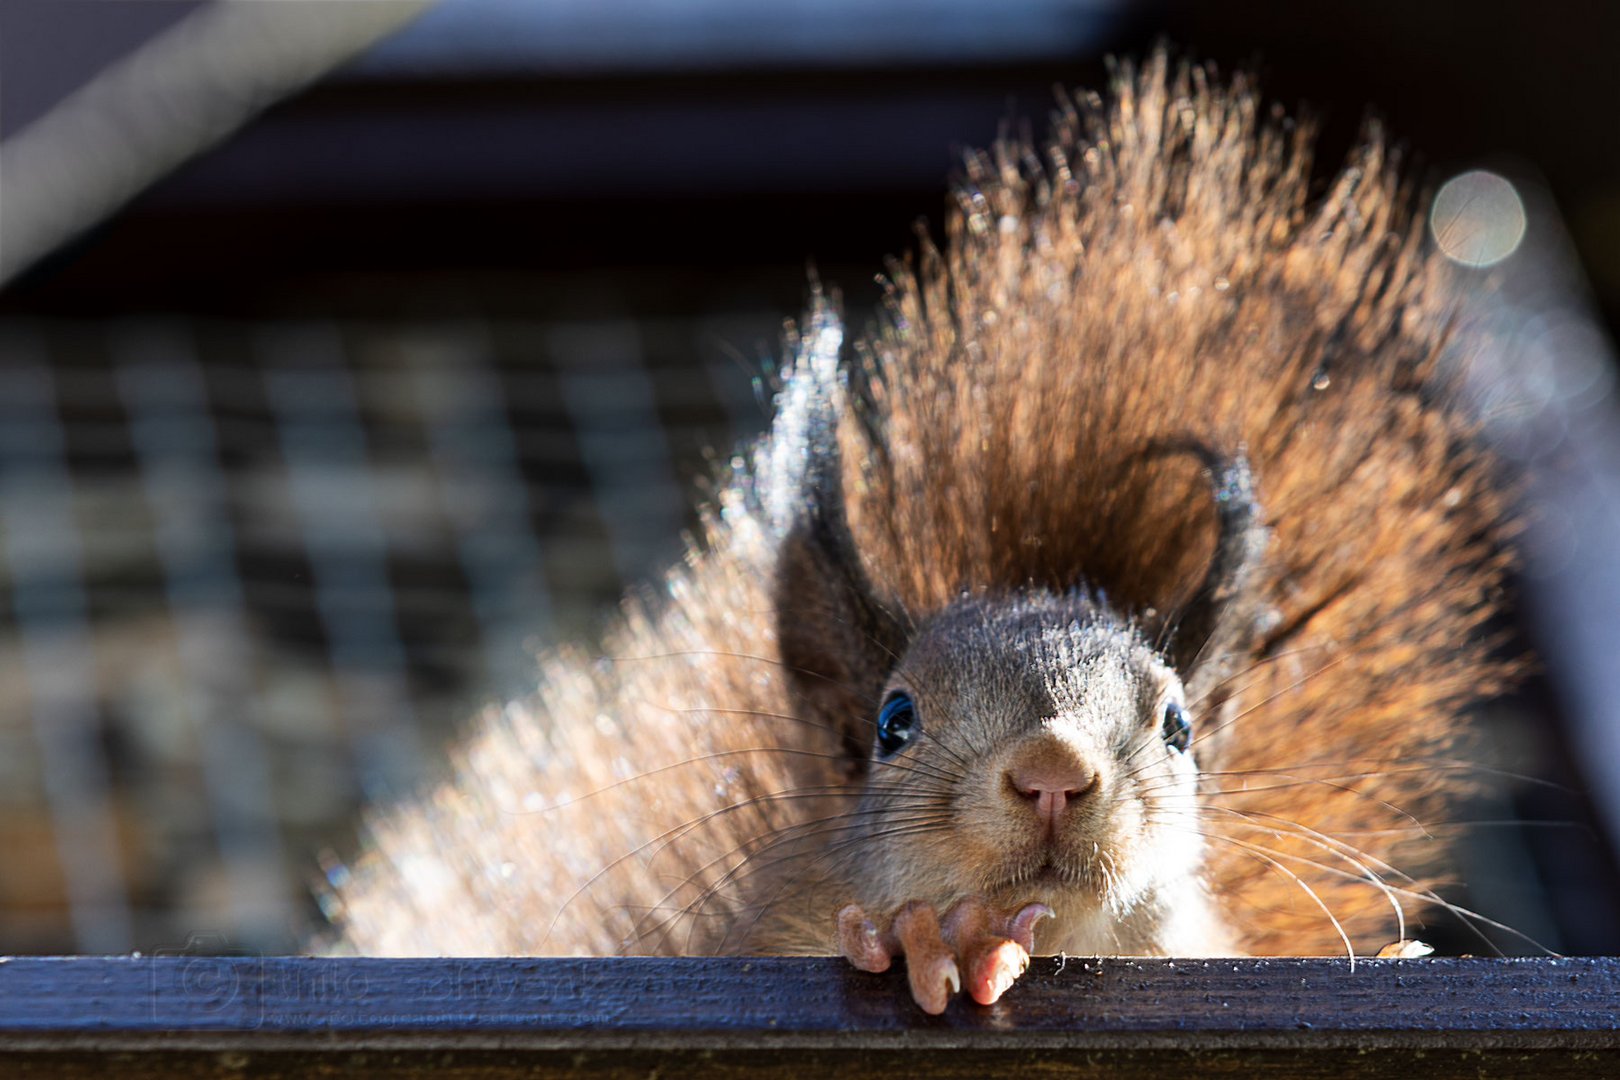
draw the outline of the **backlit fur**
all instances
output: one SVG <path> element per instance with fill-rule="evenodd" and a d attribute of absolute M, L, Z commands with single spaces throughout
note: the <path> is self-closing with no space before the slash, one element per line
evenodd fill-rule
<path fill-rule="evenodd" d="M 1487 633 L 1504 574 L 1499 479 L 1458 408 L 1440 357 L 1467 358 L 1454 287 L 1424 242 L 1386 148 L 1375 132 L 1313 202 L 1307 127 L 1264 117 L 1254 92 L 1160 57 L 1118 73 L 1108 100 L 1082 94 L 1064 104 L 1045 147 L 1009 142 L 969 160 L 947 223 L 948 244 L 894 267 L 883 324 L 860 342 L 845 342 L 835 311 L 819 302 L 789 346 L 794 358 L 772 433 L 734 466 L 688 555 L 656 598 L 636 597 L 598 650 L 559 649 L 543 661 L 538 695 L 487 715 L 454 753 L 454 775 L 432 794 L 374 817 L 368 850 L 328 898 L 348 950 L 380 954 L 836 952 L 833 918 L 842 900 L 887 901 L 972 889 L 1018 835 L 903 843 L 862 825 L 862 783 L 906 783 L 873 764 L 863 780 L 840 734 L 851 716 L 824 715 L 790 687 L 775 646 L 777 552 L 804 505 L 804 466 L 818 408 L 838 416 L 849 523 L 868 578 L 933 642 L 900 672 L 924 707 L 998 685 L 955 748 L 989 806 L 1003 753 L 992 724 L 1029 718 L 1061 697 L 1104 738 L 1095 688 L 1154 697 L 1141 723 L 1175 679 L 1135 627 L 1196 590 L 1214 542 L 1210 492 L 1195 458 L 1145 453 L 1155 441 L 1193 438 L 1248 455 L 1271 536 L 1261 589 L 1271 614 L 1263 640 L 1207 702 L 1191 703 L 1199 779 L 1180 780 L 1166 757 L 1157 798 L 1183 792 L 1151 844 L 1132 831 L 1146 796 L 1122 810 L 1113 855 L 1073 863 L 1074 880 L 1118 879 L 1099 905 L 1079 905 L 1063 940 L 1106 951 L 1318 953 L 1373 949 L 1396 936 L 1395 907 L 1415 914 L 1440 862 L 1417 823 L 1441 819 L 1446 797 L 1474 774 L 1455 762 L 1470 703 L 1500 690 L 1511 675 Z M 1044 643 L 1068 676 L 1042 685 L 995 658 L 1017 603 L 1084 606 L 1092 588 L 1106 592 L 1092 619 L 1047 618 Z M 1209 932 L 1161 930 L 1168 917 L 1209 904 Z M 1133 663 L 1088 683 L 1085 663 L 1116 664 Z"/>

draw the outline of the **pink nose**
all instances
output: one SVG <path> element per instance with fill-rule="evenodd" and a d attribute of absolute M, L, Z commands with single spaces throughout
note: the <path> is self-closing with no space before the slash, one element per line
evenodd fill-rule
<path fill-rule="evenodd" d="M 1097 786 L 1098 776 L 1095 770 L 1077 762 L 1056 763 L 1045 762 L 1014 765 L 1007 771 L 1006 778 L 1009 785 L 1016 794 L 1033 804 L 1038 816 L 1054 825 L 1069 803 L 1085 796 Z"/>

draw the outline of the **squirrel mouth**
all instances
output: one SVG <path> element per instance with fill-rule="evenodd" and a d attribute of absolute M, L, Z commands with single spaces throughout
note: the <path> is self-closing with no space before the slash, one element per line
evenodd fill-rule
<path fill-rule="evenodd" d="M 1049 859 L 1037 869 L 1031 879 L 1035 884 L 1054 885 L 1069 884 L 1068 875 Z"/>
<path fill-rule="evenodd" d="M 1032 886 L 1057 893 L 1096 892 L 1099 896 L 1106 890 L 1109 875 L 1106 869 L 1107 861 L 1100 849 L 1097 857 L 1080 857 L 1073 851 L 1044 844 L 1009 867 L 1006 876 L 1007 884 L 1015 889 L 1026 889 Z"/>
<path fill-rule="evenodd" d="M 1060 890 L 1072 890 L 1085 884 L 1088 878 L 1082 867 L 1078 867 L 1067 861 L 1058 859 L 1055 854 L 1049 852 L 1038 860 L 1033 860 L 1013 873 L 1011 883 L 1017 886 L 1040 886 Z"/>

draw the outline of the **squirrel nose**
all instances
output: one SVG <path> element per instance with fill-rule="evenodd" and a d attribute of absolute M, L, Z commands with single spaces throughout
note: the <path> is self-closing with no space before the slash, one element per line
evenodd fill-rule
<path fill-rule="evenodd" d="M 1038 816 L 1047 822 L 1055 824 L 1069 803 L 1085 796 L 1097 787 L 1099 778 L 1096 770 L 1081 762 L 1070 761 L 1060 763 L 1048 762 L 1016 764 L 1007 770 L 1006 781 L 1016 794 L 1033 805 Z"/>

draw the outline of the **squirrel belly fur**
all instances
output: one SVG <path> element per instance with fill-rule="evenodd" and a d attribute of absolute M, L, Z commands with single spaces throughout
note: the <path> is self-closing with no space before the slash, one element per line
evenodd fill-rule
<path fill-rule="evenodd" d="M 723 477 L 686 556 L 656 596 L 633 596 L 600 646 L 549 653 L 534 697 L 488 712 L 453 753 L 452 775 L 432 792 L 371 817 L 366 850 L 327 900 L 346 951 L 386 955 L 839 953 L 875 970 L 900 954 L 951 979 L 973 939 L 1047 952 L 1189 955 L 1365 953 L 1400 935 L 1446 869 L 1426 828 L 1478 775 L 1466 764 L 1467 707 L 1509 686 L 1517 670 L 1493 631 L 1509 562 L 1503 470 L 1477 439 L 1456 385 L 1473 343 L 1459 319 L 1461 288 L 1431 251 L 1387 147 L 1373 131 L 1319 198 L 1311 198 L 1309 127 L 1266 114 L 1251 86 L 1157 54 L 1139 70 L 1122 65 L 1108 95 L 1065 99 L 1044 147 L 1012 140 L 968 159 L 947 220 L 947 243 L 892 267 L 879 326 L 857 340 L 820 296 L 790 338 L 773 426 Z"/>

